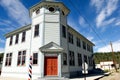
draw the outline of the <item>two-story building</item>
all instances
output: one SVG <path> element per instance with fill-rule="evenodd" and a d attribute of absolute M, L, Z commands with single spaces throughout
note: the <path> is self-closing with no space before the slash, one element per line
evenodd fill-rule
<path fill-rule="evenodd" d="M 58 2 L 51 0 L 45 0 L 31 7 L 29 11 L 30 12 L 30 16 L 32 21 L 31 24 L 27 25 L 6 34 L 6 40 L 5 51 L 2 69 L 2 73 L 1 76 L 14 77 L 21 77 L 28 78 L 29 67 L 30 57 L 32 54 L 32 78 L 35 79 L 46 76 L 54 76 L 63 77 L 61 76 L 69 77 L 80 74 L 82 74 L 82 63 L 86 62 L 89 66 L 90 71 L 93 67 L 93 59 L 92 61 L 93 48 L 94 44 L 82 35 L 67 24 L 67 15 L 68 15 L 70 11 L 62 2 Z"/>

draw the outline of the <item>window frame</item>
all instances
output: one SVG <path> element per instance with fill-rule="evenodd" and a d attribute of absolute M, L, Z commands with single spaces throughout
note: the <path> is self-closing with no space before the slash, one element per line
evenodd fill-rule
<path fill-rule="evenodd" d="M 74 38 L 72 33 L 68 32 L 68 42 L 72 44 L 74 44 Z"/>
<path fill-rule="evenodd" d="M 67 65 L 67 53 L 63 53 L 63 65 Z"/>
<path fill-rule="evenodd" d="M 81 42 L 80 38 L 76 37 L 76 43 L 77 47 L 81 47 Z"/>
<path fill-rule="evenodd" d="M 26 31 L 25 31 L 23 32 L 22 33 L 22 38 L 21 42 L 25 42 L 26 38 Z"/>
<path fill-rule="evenodd" d="M 37 65 L 38 63 L 38 54 L 36 51 L 35 53 L 33 53 L 32 62 L 33 65 Z M 36 54 L 37 54 L 37 58 L 35 58 L 34 54 Z M 37 63 L 34 63 L 35 59 L 37 62 Z"/>
<path fill-rule="evenodd" d="M 19 40 L 19 34 L 16 34 L 15 44 L 18 44 Z"/>
<path fill-rule="evenodd" d="M 78 66 L 82 66 L 82 54 L 78 53 Z"/>
<path fill-rule="evenodd" d="M 12 64 L 12 53 L 7 53 L 6 56 L 5 62 L 5 66 L 11 66 Z"/>
<path fill-rule="evenodd" d="M 75 56 L 73 51 L 69 51 L 69 65 L 71 66 L 75 66 Z"/>
<path fill-rule="evenodd" d="M 34 37 L 40 36 L 39 35 L 39 24 L 36 24 L 34 27 Z"/>
<path fill-rule="evenodd" d="M 85 41 L 82 41 L 83 47 L 83 49 L 87 50 L 86 49 L 86 45 Z"/>
<path fill-rule="evenodd" d="M 11 36 L 10 39 L 9 45 L 11 46 L 13 42 L 13 36 Z"/>
<path fill-rule="evenodd" d="M 62 37 L 66 38 L 66 28 L 63 24 L 62 27 Z"/>
<path fill-rule="evenodd" d="M 24 51 L 18 51 L 17 64 L 17 66 L 25 66 L 26 62 L 26 50 L 22 50 Z"/>

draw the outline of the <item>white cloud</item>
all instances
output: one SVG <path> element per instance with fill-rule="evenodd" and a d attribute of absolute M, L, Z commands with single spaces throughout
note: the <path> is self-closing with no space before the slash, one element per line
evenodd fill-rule
<path fill-rule="evenodd" d="M 14 28 L 12 27 L 9 27 L 5 28 L 0 28 L 0 31 L 3 32 L 9 32 L 14 30 Z"/>
<path fill-rule="evenodd" d="M 120 21 L 115 24 L 116 26 L 120 26 Z"/>
<path fill-rule="evenodd" d="M 103 23 L 107 21 L 106 18 L 110 17 L 112 14 L 117 8 L 117 6 L 118 0 L 108 0 L 106 3 L 104 0 L 104 5 L 106 6 L 102 7 L 102 8 L 99 13 L 97 17 L 96 18 L 96 23 L 97 27 L 103 26 L 101 25 L 106 23 Z"/>
<path fill-rule="evenodd" d="M 91 0 L 90 5 L 95 6 L 95 7 L 98 13 L 99 10 L 100 11 L 103 6 L 103 4 L 104 0 Z"/>
<path fill-rule="evenodd" d="M 20 25 L 22 26 L 26 24 L 29 24 L 30 22 L 29 13 L 27 9 L 28 8 L 24 8 L 26 7 L 19 1 L 21 0 L 0 0 L 0 5 L 6 10 L 9 17 L 15 21 Z"/>
<path fill-rule="evenodd" d="M 87 25 L 83 17 L 81 16 L 80 16 L 79 21 L 79 23 L 82 27 L 86 27 Z"/>
<path fill-rule="evenodd" d="M 4 48 L 0 48 L 0 53 L 3 53 L 4 52 Z"/>
<path fill-rule="evenodd" d="M 110 44 L 105 46 L 104 46 L 98 49 L 97 52 L 111 52 L 111 48 Z M 119 40 L 117 41 L 116 41 L 112 43 L 113 45 L 113 51 L 116 51 L 114 52 L 120 51 L 120 40 Z"/>
<path fill-rule="evenodd" d="M 5 40 L 4 40 L 0 38 L 0 43 L 5 43 Z"/>
<path fill-rule="evenodd" d="M 12 21 L 3 19 L 0 19 L 0 27 L 11 27 L 16 28 L 16 27 Z"/>
<path fill-rule="evenodd" d="M 87 39 L 91 41 L 95 38 L 91 36 L 88 36 Z"/>

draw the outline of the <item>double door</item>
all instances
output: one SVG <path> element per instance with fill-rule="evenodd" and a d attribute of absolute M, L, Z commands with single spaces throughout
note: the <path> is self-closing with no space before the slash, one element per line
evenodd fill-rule
<path fill-rule="evenodd" d="M 47 57 L 46 55 L 45 59 L 45 63 L 44 67 L 45 75 L 48 76 L 57 76 L 58 72 L 58 61 L 57 57 Z"/>

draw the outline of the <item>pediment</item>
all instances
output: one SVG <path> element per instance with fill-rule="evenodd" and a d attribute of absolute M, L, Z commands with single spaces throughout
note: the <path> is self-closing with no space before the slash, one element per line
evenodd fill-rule
<path fill-rule="evenodd" d="M 48 53 L 53 52 L 57 52 L 58 53 L 63 51 L 63 48 L 62 48 L 57 44 L 53 42 L 51 42 L 41 47 L 40 50 L 42 52 L 50 52 Z"/>

